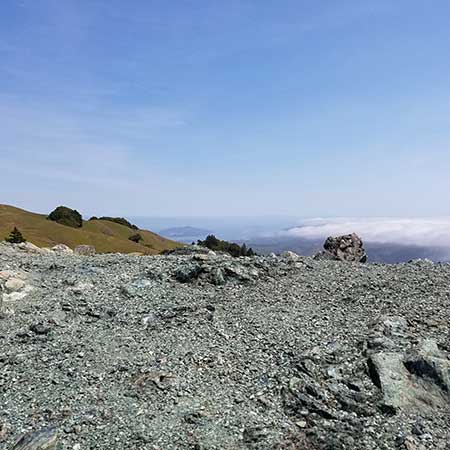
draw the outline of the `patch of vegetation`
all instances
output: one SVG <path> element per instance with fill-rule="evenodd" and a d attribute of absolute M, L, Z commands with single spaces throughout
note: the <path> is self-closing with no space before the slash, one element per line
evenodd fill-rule
<path fill-rule="evenodd" d="M 18 227 L 14 227 L 12 231 L 10 233 L 9 237 L 5 239 L 5 241 L 11 243 L 15 244 L 19 243 L 26 242 L 26 240 L 23 236 L 21 232 L 16 228 Z"/>
<path fill-rule="evenodd" d="M 108 216 L 98 217 L 94 216 L 89 219 L 90 220 L 99 220 L 108 221 L 120 224 L 132 229 L 136 230 L 140 229 L 137 226 L 131 223 L 127 220 L 125 218 L 119 217 L 106 217 Z"/>
<path fill-rule="evenodd" d="M 48 215 L 47 219 L 58 223 L 62 225 L 68 226 L 74 228 L 81 228 L 83 223 L 81 214 L 77 211 L 67 207 L 63 206 L 59 206 L 53 211 Z"/>
<path fill-rule="evenodd" d="M 226 252 L 235 257 L 244 256 L 254 256 L 255 252 L 251 248 L 247 248 L 245 243 L 240 246 L 238 244 L 229 242 L 228 241 L 220 240 L 213 235 L 208 235 L 204 241 L 198 240 L 197 245 L 203 246 L 211 249 L 209 250 Z"/>
<path fill-rule="evenodd" d="M 132 235 L 128 238 L 131 241 L 138 243 L 142 240 L 143 240 L 143 236 L 142 238 L 141 234 L 137 233 Z"/>

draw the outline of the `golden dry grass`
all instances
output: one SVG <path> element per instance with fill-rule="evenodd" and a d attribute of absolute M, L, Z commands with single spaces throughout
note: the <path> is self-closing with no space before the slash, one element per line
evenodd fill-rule
<path fill-rule="evenodd" d="M 116 252 L 126 253 L 139 252 L 145 254 L 157 254 L 164 250 L 171 249 L 181 246 L 182 244 L 167 239 L 147 230 L 133 230 L 125 226 L 112 222 L 96 220 L 83 222 L 83 228 L 72 228 L 47 220 L 45 215 L 29 212 L 22 209 L 7 205 L 0 205 L 0 240 L 6 238 L 15 225 L 21 231 L 26 240 L 40 247 L 50 247 L 59 243 L 65 244 L 72 248 L 81 244 L 93 245 L 99 253 Z M 144 240 L 139 243 L 132 242 L 127 238 L 139 231 Z"/>

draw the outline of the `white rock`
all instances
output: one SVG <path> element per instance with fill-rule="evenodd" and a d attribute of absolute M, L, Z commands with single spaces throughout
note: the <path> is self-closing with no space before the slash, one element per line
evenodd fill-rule
<path fill-rule="evenodd" d="M 18 278 L 10 278 L 6 281 L 5 286 L 6 290 L 10 292 L 16 292 L 20 290 L 25 287 L 25 282 L 22 280 Z"/>
<path fill-rule="evenodd" d="M 73 250 L 71 248 L 64 244 L 58 244 L 51 248 L 51 250 L 55 253 L 60 254 L 67 254 L 65 255 L 73 254 Z"/>
<path fill-rule="evenodd" d="M 8 279 L 16 276 L 16 272 L 9 270 L 2 270 L 4 271 L 0 271 L 0 279 L 4 280 L 8 280 Z"/>
<path fill-rule="evenodd" d="M 15 247 L 19 248 L 19 249 L 28 253 L 43 254 L 42 249 L 35 245 L 30 242 L 25 242 L 17 244 L 16 243 Z"/>
<path fill-rule="evenodd" d="M 80 294 L 91 289 L 93 286 L 93 284 L 89 282 L 78 282 L 70 289 L 75 293 Z"/>
<path fill-rule="evenodd" d="M 299 259 L 300 257 L 299 255 L 294 252 L 290 251 L 285 251 L 280 254 L 281 259 L 282 258 L 291 261 L 295 261 Z"/>
<path fill-rule="evenodd" d="M 23 290 L 19 292 L 14 292 L 7 294 L 3 294 L 3 300 L 5 303 L 10 302 L 15 302 L 21 300 L 26 297 L 28 293 L 27 290 Z"/>
<path fill-rule="evenodd" d="M 409 261 L 410 264 L 421 265 L 434 265 L 434 262 L 431 260 L 427 258 L 421 259 L 423 258 L 416 258 L 418 259 L 413 259 Z"/>
<path fill-rule="evenodd" d="M 148 315 L 143 317 L 141 322 L 145 329 L 146 328 L 153 326 L 158 323 L 158 320 L 156 316 L 152 313 L 151 313 Z"/>
<path fill-rule="evenodd" d="M 26 280 L 28 277 L 26 273 L 21 271 L 3 270 L 4 271 L 0 271 L 0 280 L 6 281 L 10 279 L 11 278 L 17 278 L 21 280 Z"/>

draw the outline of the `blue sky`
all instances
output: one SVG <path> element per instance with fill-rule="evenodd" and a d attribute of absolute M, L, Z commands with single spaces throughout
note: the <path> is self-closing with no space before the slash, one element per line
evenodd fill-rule
<path fill-rule="evenodd" d="M 60 203 L 74 207 L 86 214 L 207 216 L 256 216 L 270 214 L 305 216 L 450 216 L 450 5 L 449 1 L 389 0 L 170 1 L 132 0 L 2 0 L 0 7 L 0 169 L 0 201 L 44 213 Z"/>

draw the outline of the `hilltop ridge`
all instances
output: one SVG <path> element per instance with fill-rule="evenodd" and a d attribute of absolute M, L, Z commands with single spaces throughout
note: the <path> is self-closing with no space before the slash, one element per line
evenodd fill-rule
<path fill-rule="evenodd" d="M 182 244 L 166 238 L 147 230 L 140 230 L 132 229 L 122 224 L 104 220 L 83 220 L 81 228 L 74 228 L 47 219 L 47 215 L 30 212 L 10 205 L 0 204 L 0 240 L 5 238 L 13 228 L 17 227 L 28 241 L 40 247 L 49 247 L 62 243 L 72 248 L 82 244 L 94 246 L 98 253 L 130 253 L 137 252 L 145 254 L 155 254 L 181 246 Z M 143 239 L 137 243 L 128 239 L 138 232 Z"/>

